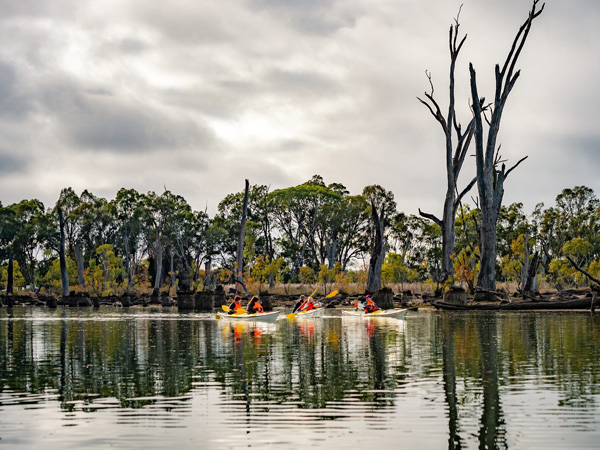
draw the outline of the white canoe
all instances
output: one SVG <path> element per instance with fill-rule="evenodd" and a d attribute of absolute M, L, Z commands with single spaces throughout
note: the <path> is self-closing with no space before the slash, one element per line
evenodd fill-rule
<path fill-rule="evenodd" d="M 279 311 L 275 311 L 271 312 L 260 313 L 248 314 L 235 314 L 219 313 L 216 315 L 222 319 L 234 320 L 239 321 L 257 321 L 276 322 L 278 317 L 280 313 Z"/>
<path fill-rule="evenodd" d="M 399 309 L 383 310 L 379 310 L 372 313 L 365 313 L 362 311 L 354 311 L 342 310 L 342 316 L 354 317 L 375 318 L 403 318 L 409 309 L 405 308 L 401 308 Z"/>
<path fill-rule="evenodd" d="M 324 316 L 325 308 L 321 307 L 322 308 L 318 308 L 308 311 L 304 311 L 296 312 L 295 314 L 295 318 L 299 319 L 304 318 L 321 318 Z"/>

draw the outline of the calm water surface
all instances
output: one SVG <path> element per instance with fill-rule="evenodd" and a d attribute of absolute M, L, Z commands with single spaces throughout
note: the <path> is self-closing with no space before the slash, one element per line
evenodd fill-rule
<path fill-rule="evenodd" d="M 335 310 L 323 319 L 286 321 L 275 324 L 218 322 L 212 314 L 180 314 L 175 311 L 109 307 L 95 311 L 77 308 L 50 310 L 38 308 L 0 309 L 0 447 L 20 449 L 141 448 L 215 449 L 234 448 L 372 448 L 442 449 L 446 448 L 531 449 L 600 448 L 600 316 L 582 312 L 478 313 L 409 312 L 404 320 L 343 318 Z"/>

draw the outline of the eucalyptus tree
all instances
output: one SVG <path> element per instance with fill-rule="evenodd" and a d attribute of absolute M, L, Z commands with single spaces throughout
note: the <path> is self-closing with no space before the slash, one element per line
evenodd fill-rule
<path fill-rule="evenodd" d="M 371 207 L 372 225 L 372 244 L 366 291 L 370 293 L 374 293 L 381 288 L 381 268 L 387 252 L 385 236 L 386 228 L 389 224 L 390 220 L 396 213 L 396 205 L 392 191 L 385 190 L 381 185 L 369 185 L 364 188 L 362 194 Z"/>
<path fill-rule="evenodd" d="M 523 210 L 523 204 L 518 201 L 507 206 L 502 205 L 499 211 L 497 225 L 498 255 L 501 257 L 511 253 L 511 244 L 522 235 L 529 234 L 531 228 L 527 216 Z"/>
<path fill-rule="evenodd" d="M 198 269 L 203 254 L 202 249 L 205 238 L 206 231 L 209 225 L 209 219 L 207 213 L 200 211 L 194 211 L 190 208 L 180 207 L 176 211 L 171 218 L 171 247 L 176 257 L 177 277 L 180 281 L 179 288 L 183 291 L 188 291 L 192 289 L 193 282 L 197 280 Z"/>
<path fill-rule="evenodd" d="M 412 215 L 407 215 L 401 212 L 392 216 L 389 234 L 389 241 L 390 251 L 394 253 L 394 257 L 388 259 L 395 259 L 401 269 L 400 283 L 408 282 L 408 273 L 417 273 L 422 278 L 428 266 L 427 261 L 431 259 L 430 254 L 433 248 L 440 248 L 439 227 L 428 220 L 418 216 Z M 430 236 L 435 236 L 434 240 Z"/>
<path fill-rule="evenodd" d="M 111 203 L 115 220 L 115 227 L 117 231 L 116 241 L 120 243 L 121 251 L 124 257 L 124 267 L 128 282 L 128 289 L 134 288 L 136 269 L 143 257 L 145 248 L 143 244 L 143 227 L 144 205 L 143 200 L 144 196 L 133 189 L 129 189 L 121 188 L 117 193 L 116 197 Z"/>
<path fill-rule="evenodd" d="M 35 280 L 38 257 L 42 248 L 44 237 L 44 232 L 43 219 L 45 212 L 43 203 L 35 198 L 31 200 L 24 200 L 16 204 L 10 205 L 8 208 L 14 212 L 12 222 L 14 227 L 11 248 L 11 255 L 19 263 L 20 269 L 24 277 L 27 284 L 35 288 Z"/>
<path fill-rule="evenodd" d="M 269 187 L 262 185 L 249 185 L 249 191 L 247 209 L 247 227 L 259 229 L 260 236 L 256 236 L 256 253 L 272 257 L 274 253 L 270 211 Z M 224 246 L 223 251 L 230 255 L 231 259 L 235 259 L 240 228 L 240 220 L 242 215 L 245 191 L 227 195 L 218 205 L 218 211 L 215 218 L 219 218 L 220 226 L 224 228 L 227 232 L 227 236 L 224 242 Z M 246 232 L 250 231 L 246 228 Z"/>
<path fill-rule="evenodd" d="M 555 254 L 569 241 L 576 238 L 580 238 L 588 241 L 598 250 L 598 231 L 599 226 L 598 215 L 598 211 L 600 207 L 600 203 L 593 190 L 585 186 L 577 186 L 571 189 L 569 188 L 563 190 L 556 198 L 555 202 L 556 218 L 556 229 Z"/>
<path fill-rule="evenodd" d="M 78 275 L 80 283 L 83 278 L 83 257 L 79 239 L 80 224 L 77 216 L 73 213 L 81 204 L 81 200 L 71 187 L 62 189 L 53 212 L 57 215 L 58 234 L 59 238 L 57 251 L 59 255 L 62 287 L 62 296 L 68 296 L 70 290 L 66 259 L 68 250 L 72 250 L 78 265 Z"/>
<path fill-rule="evenodd" d="M 316 219 L 316 224 L 315 231 L 311 237 L 311 252 L 315 259 L 314 264 L 318 266 L 327 264 L 328 269 L 332 269 L 337 259 L 337 255 L 340 229 L 345 211 L 342 206 L 345 196 L 349 194 L 345 187 L 337 182 L 326 187 L 330 190 L 339 194 L 339 196 L 332 196 L 326 199 Z"/>
<path fill-rule="evenodd" d="M 457 118 L 455 107 L 456 103 L 455 94 L 455 70 L 457 58 L 466 39 L 466 34 L 459 41 L 459 20 L 457 15 L 454 25 L 450 25 L 449 36 L 450 64 L 449 77 L 449 99 L 447 112 L 445 116 L 434 96 L 434 89 L 431 74 L 427 73 L 431 89 L 429 93 L 425 92 L 426 101 L 418 97 L 419 101 L 427 107 L 434 118 L 440 125 L 444 134 L 445 146 L 446 192 L 441 220 L 433 214 L 423 212 L 419 209 L 420 215 L 433 221 L 441 228 L 442 239 L 440 283 L 444 281 L 453 274 L 452 256 L 454 252 L 456 212 L 465 194 L 469 192 L 476 182 L 474 177 L 459 194 L 458 187 L 458 179 L 473 136 L 474 128 L 474 122 L 472 118 L 464 130 Z"/>
<path fill-rule="evenodd" d="M 15 212 L 10 208 L 3 208 L 0 202 L 0 263 L 8 259 L 7 276 L 7 283 L 6 287 L 7 293 L 12 294 L 13 288 L 13 249 L 12 245 L 17 231 L 17 223 L 15 219 Z"/>
<path fill-rule="evenodd" d="M 474 139 L 475 145 L 476 174 L 481 212 L 480 249 L 481 253 L 480 266 L 477 282 L 478 298 L 487 298 L 489 291 L 494 290 L 496 280 L 495 276 L 497 252 L 496 227 L 499 212 L 504 192 L 504 183 L 507 177 L 526 157 L 522 158 L 511 168 L 507 169 L 499 153 L 500 147 L 496 147 L 501 120 L 508 97 L 520 75 L 520 70 L 515 71 L 515 66 L 528 36 L 533 22 L 543 12 L 544 6 L 537 10 L 538 0 L 534 0 L 527 19 L 522 25 L 518 31 L 508 55 L 502 67 L 496 64 L 495 73 L 495 94 L 489 119 L 485 118 L 487 126 L 487 138 L 484 134 L 484 121 L 485 99 L 479 96 L 476 74 L 472 64 L 469 64 L 471 94 L 475 125 Z"/>
<path fill-rule="evenodd" d="M 370 208 L 364 196 L 360 195 L 352 196 L 345 194 L 342 198 L 324 204 L 317 231 L 320 235 L 321 248 L 321 264 L 327 258 L 329 270 L 333 268 L 336 262 L 340 263 L 344 272 L 352 259 L 357 258 L 370 250 L 370 241 L 369 236 L 371 213 Z"/>
<path fill-rule="evenodd" d="M 144 238 L 147 251 L 153 260 L 155 265 L 155 269 L 153 289 L 153 293 L 156 295 L 163 282 L 163 261 L 166 255 L 166 250 L 168 246 L 172 244 L 176 226 L 173 222 L 172 217 L 191 209 L 183 197 L 173 194 L 166 189 L 160 196 L 151 191 L 142 197 L 144 206 L 143 211 L 142 221 L 144 228 Z"/>
<path fill-rule="evenodd" d="M 201 242 L 201 257 L 198 264 L 198 268 L 204 262 L 205 279 L 204 280 L 204 288 L 208 290 L 213 290 L 216 286 L 216 280 L 213 271 L 213 264 L 219 256 L 221 265 L 226 266 L 230 260 L 225 248 L 225 243 L 228 237 L 228 231 L 224 224 L 224 218 L 218 215 L 208 221 L 206 229 L 204 233 L 204 238 Z M 197 280 L 197 273 L 195 277 Z"/>
<path fill-rule="evenodd" d="M 321 177 L 315 176 L 309 181 L 298 186 L 277 190 L 269 194 L 272 208 L 273 221 L 279 233 L 278 243 L 282 249 L 283 255 L 289 258 L 292 264 L 293 277 L 297 278 L 299 270 L 308 258 L 315 265 L 316 257 L 313 252 L 318 218 L 323 212 L 323 208 L 325 204 L 335 198 L 341 198 L 340 194 L 325 186 Z"/>
<path fill-rule="evenodd" d="M 540 249 L 543 272 L 549 282 L 559 289 L 563 288 L 562 278 L 556 268 L 558 264 L 552 262 L 563 257 L 563 249 L 568 242 L 580 238 L 590 243 L 592 247 L 590 258 L 597 259 L 600 255 L 600 203 L 591 189 L 585 186 L 575 186 L 577 187 L 564 189 L 555 199 L 555 206 L 545 209 L 542 203 L 537 205 L 532 215 L 533 232 Z"/>
<path fill-rule="evenodd" d="M 116 220 L 114 214 L 114 210 L 106 199 L 96 196 L 87 190 L 84 190 L 79 198 L 79 205 L 68 215 L 69 221 L 74 225 L 74 234 L 72 243 L 78 271 L 78 284 L 85 286 L 85 280 L 84 275 L 85 265 L 84 260 L 97 257 L 97 248 L 107 244 L 114 244 L 114 239 Z"/>

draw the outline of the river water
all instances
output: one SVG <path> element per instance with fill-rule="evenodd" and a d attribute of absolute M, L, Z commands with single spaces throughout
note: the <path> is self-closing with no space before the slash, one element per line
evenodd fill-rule
<path fill-rule="evenodd" d="M 218 321 L 213 314 L 181 314 L 176 311 L 108 307 L 97 310 L 73 308 L 28 308 L 0 309 L 0 447 L 15 449 L 148 448 L 207 449 L 252 448 L 296 449 L 301 447 L 338 449 L 380 448 L 433 449 L 566 449 L 600 448 L 600 315 L 586 312 L 409 312 L 403 320 L 342 318 L 339 310 L 330 310 L 323 319 L 279 320 L 277 324 Z"/>

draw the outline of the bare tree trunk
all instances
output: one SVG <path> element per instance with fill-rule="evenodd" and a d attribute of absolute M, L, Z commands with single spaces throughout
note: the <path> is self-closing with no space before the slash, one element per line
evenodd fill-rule
<path fill-rule="evenodd" d="M 61 207 L 57 206 L 57 209 L 59 221 L 60 240 L 59 251 L 59 257 L 61 277 L 62 295 L 64 297 L 68 297 L 70 292 L 65 252 L 65 225 L 62 211 Z"/>
<path fill-rule="evenodd" d="M 12 257 L 13 256 L 11 256 L 8 261 L 7 274 L 7 282 L 6 289 L 7 295 L 13 295 L 14 288 L 13 283 L 14 285 L 14 261 Z"/>
<path fill-rule="evenodd" d="M 163 260 L 163 250 L 162 243 L 158 240 L 156 247 L 155 261 L 156 265 L 156 273 L 154 283 L 153 291 L 153 295 L 157 295 L 161 285 L 162 272 Z"/>
<path fill-rule="evenodd" d="M 215 280 L 212 273 L 212 267 L 211 269 L 212 260 L 209 256 L 205 262 L 205 271 L 204 290 L 214 290 L 215 288 Z"/>
<path fill-rule="evenodd" d="M 527 281 L 527 277 L 529 272 L 529 267 L 530 263 L 529 258 L 530 255 L 529 250 L 529 231 L 527 230 L 525 235 L 524 242 L 524 258 L 522 263 L 521 274 L 521 279 L 520 288 L 521 292 L 525 292 L 525 285 Z"/>
<path fill-rule="evenodd" d="M 86 285 L 85 286 L 84 269 L 84 263 L 82 251 L 79 243 L 74 243 L 74 249 L 75 257 L 77 265 L 78 273 L 78 284 L 85 289 Z"/>
<path fill-rule="evenodd" d="M 249 197 L 249 181 L 247 178 L 245 181 L 245 190 L 242 213 L 241 219 L 240 230 L 238 238 L 237 249 L 237 271 L 235 277 L 235 282 L 236 280 L 238 290 L 242 290 L 239 288 L 243 288 L 246 293 L 248 293 L 248 291 L 243 280 L 244 259 L 243 256 L 244 242 L 245 232 L 245 228 L 247 217 L 247 209 Z"/>
<path fill-rule="evenodd" d="M 442 252 L 441 271 L 438 282 L 443 282 L 453 274 L 452 256 L 454 252 L 456 212 L 463 196 L 474 186 L 475 180 L 474 178 L 459 195 L 457 188 L 458 178 L 473 135 L 474 123 L 472 118 L 463 134 L 460 124 L 457 123 L 455 109 L 455 71 L 456 61 L 461 48 L 465 41 L 466 35 L 458 42 L 459 21 L 457 16 L 454 25 L 450 27 L 449 36 L 449 43 L 451 60 L 449 78 L 449 103 L 447 117 L 443 116 L 440 108 L 434 97 L 434 90 L 431 75 L 427 73 L 431 88 L 431 93 L 425 93 L 426 101 L 418 98 L 428 109 L 441 126 L 445 135 L 447 187 L 444 204 L 442 220 L 431 214 L 425 213 L 419 209 L 420 215 L 433 221 L 440 226 L 442 233 Z M 455 132 L 457 139 L 455 148 L 453 140 Z"/>
<path fill-rule="evenodd" d="M 371 254 L 369 268 L 367 283 L 367 293 L 376 293 L 381 287 L 381 268 L 385 254 L 385 250 L 383 242 L 385 217 L 385 207 L 383 206 L 380 214 L 378 214 L 375 204 L 372 202 L 372 214 L 375 231 L 375 239 Z"/>
<path fill-rule="evenodd" d="M 537 273 L 537 269 L 539 264 L 539 253 L 535 252 L 529 265 L 528 270 L 523 288 L 523 293 L 538 293 Z"/>
<path fill-rule="evenodd" d="M 480 269 L 476 287 L 482 291 L 476 294 L 476 300 L 486 300 L 488 295 L 485 291 L 495 291 L 495 271 L 497 252 L 496 228 L 498 215 L 504 192 L 504 182 L 509 173 L 517 167 L 526 157 L 522 158 L 511 168 L 507 170 L 496 147 L 497 137 L 499 132 L 502 115 L 507 99 L 519 76 L 521 71 L 514 72 L 514 68 L 530 30 L 533 20 L 543 12 L 544 5 L 536 12 L 538 0 L 534 0 L 528 18 L 520 28 L 513 42 L 511 49 L 501 70 L 498 64 L 495 69 L 496 88 L 491 118 L 486 120 L 488 125 L 487 140 L 484 146 L 483 114 L 485 98 L 479 98 L 475 71 L 472 64 L 469 64 L 471 92 L 472 97 L 475 126 L 476 162 L 476 173 L 482 224 L 480 234 Z M 502 162 L 501 169 L 497 168 Z"/>

